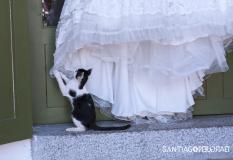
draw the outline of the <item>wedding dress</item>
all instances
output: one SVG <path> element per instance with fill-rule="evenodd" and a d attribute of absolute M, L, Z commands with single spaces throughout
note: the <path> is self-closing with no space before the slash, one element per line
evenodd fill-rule
<path fill-rule="evenodd" d="M 233 34 L 233 0 L 74 0 L 66 0 L 61 14 L 60 21 L 57 28 L 56 49 L 54 56 L 54 65 L 51 71 L 58 70 L 68 76 L 73 74 L 79 68 L 92 68 L 92 73 L 86 85 L 88 91 L 98 98 L 106 102 L 111 105 L 100 105 L 100 107 L 111 107 L 111 112 L 114 116 L 121 117 L 126 117 L 156 115 L 160 115 L 172 113 L 186 113 L 189 108 L 195 104 L 193 96 L 197 93 L 203 94 L 202 84 L 206 75 L 218 72 L 224 72 L 228 70 L 228 66 L 225 57 L 224 40 L 229 39 Z"/>

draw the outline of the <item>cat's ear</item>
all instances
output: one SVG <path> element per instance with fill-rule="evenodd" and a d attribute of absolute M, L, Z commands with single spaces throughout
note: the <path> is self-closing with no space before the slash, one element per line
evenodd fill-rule
<path fill-rule="evenodd" d="M 89 77 L 90 73 L 91 75 L 92 69 L 89 69 L 88 71 L 87 69 L 87 74 Z"/>
<path fill-rule="evenodd" d="M 75 78 L 77 79 L 78 77 L 82 76 L 83 70 L 84 69 L 80 69 L 76 70 Z"/>
<path fill-rule="evenodd" d="M 84 74 L 81 80 L 80 84 L 79 89 L 83 89 L 84 85 L 85 85 L 88 79 L 88 76 L 91 74 L 92 70 L 93 69 L 88 69 L 90 70 L 84 70 L 83 72 Z"/>

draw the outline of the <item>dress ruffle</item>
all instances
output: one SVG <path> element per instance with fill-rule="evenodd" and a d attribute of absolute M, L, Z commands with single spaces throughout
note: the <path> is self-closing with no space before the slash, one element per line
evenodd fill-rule
<path fill-rule="evenodd" d="M 179 46 L 165 46 L 149 41 L 102 46 L 100 45 L 88 46 L 79 50 L 74 54 L 72 54 L 66 58 L 63 64 L 65 70 L 72 71 L 74 72 L 77 68 L 93 69 L 92 74 L 87 84 L 87 89 L 94 95 L 112 104 L 112 113 L 117 116 L 126 116 L 128 117 L 148 111 L 152 113 L 163 112 L 186 112 L 187 109 L 194 104 L 193 95 L 198 88 L 199 90 L 203 83 L 204 77 L 207 74 L 226 71 L 228 68 L 225 57 L 225 52 L 222 46 L 222 41 L 218 39 L 215 38 L 211 39 L 201 39 Z M 132 108 L 127 106 L 134 106 Z"/>
<path fill-rule="evenodd" d="M 95 43 L 102 44 L 108 44 L 137 41 L 141 40 L 152 40 L 158 43 L 174 45 L 177 45 L 195 40 L 199 38 L 213 35 L 220 36 L 224 36 L 233 32 L 233 20 L 228 16 L 233 14 L 233 1 L 231 0 L 226 1 L 224 0 L 220 2 L 212 0 L 200 1 L 200 4 L 192 1 L 183 1 L 183 9 L 178 10 L 173 6 L 168 7 L 169 5 L 164 10 L 164 4 L 170 4 L 167 2 L 155 1 L 147 3 L 143 2 L 145 4 L 149 4 L 150 9 L 142 8 L 144 9 L 136 8 L 134 12 L 129 10 L 134 6 L 124 7 L 126 2 L 128 4 L 132 4 L 127 1 L 107 2 L 102 6 L 103 0 L 93 0 L 90 2 L 83 2 L 75 5 L 71 2 L 67 1 L 57 29 L 57 47 L 58 47 L 65 42 L 76 41 L 76 45 Z M 69 8 L 70 5 L 79 6 L 78 8 L 73 10 Z M 113 8 L 111 3 L 116 3 Z M 176 6 L 180 2 L 175 2 Z M 123 2 L 122 6 L 118 5 Z M 127 10 L 127 14 L 123 12 Z M 135 2 L 133 4 L 138 5 Z"/>
<path fill-rule="evenodd" d="M 115 44 L 150 40 L 157 43 L 165 45 L 180 45 L 189 42 L 195 41 L 196 39 L 214 36 L 216 37 L 227 38 L 227 36 L 233 34 L 233 19 L 228 16 L 233 14 L 233 0 L 228 0 L 218 1 L 210 0 L 197 2 L 181 0 L 170 6 L 171 0 L 169 2 L 159 1 L 155 1 L 148 3 L 151 9 L 146 9 L 147 5 L 138 5 L 134 3 L 136 6 L 131 8 L 131 1 L 117 1 L 106 2 L 106 5 L 99 5 L 104 4 L 105 0 L 94 0 L 92 1 L 75 1 L 77 2 L 66 1 L 57 30 L 57 36 L 56 45 L 57 49 L 55 55 L 55 69 L 59 66 L 60 62 L 59 57 L 62 57 L 66 54 L 71 54 L 75 51 L 89 44 L 98 44 L 102 45 L 111 44 Z M 174 6 L 183 6 L 182 9 L 178 9 Z M 112 7 L 115 2 L 114 9 Z M 76 8 L 73 6 L 80 6 Z"/>
<path fill-rule="evenodd" d="M 224 72 L 228 70 L 228 66 L 226 62 L 224 46 L 223 40 L 233 36 L 233 0 L 158 0 L 154 1 L 144 0 L 77 0 L 66 0 L 64 6 L 59 24 L 57 30 L 56 51 L 54 57 L 54 66 L 51 71 L 51 75 L 55 69 L 66 73 L 73 72 L 78 68 L 92 68 L 93 72 L 87 84 L 87 89 L 94 95 L 112 104 L 112 112 L 115 116 L 128 117 L 145 113 L 169 113 L 186 112 L 194 103 L 193 95 L 197 92 L 202 92 L 202 86 L 205 75 L 220 72 Z"/>

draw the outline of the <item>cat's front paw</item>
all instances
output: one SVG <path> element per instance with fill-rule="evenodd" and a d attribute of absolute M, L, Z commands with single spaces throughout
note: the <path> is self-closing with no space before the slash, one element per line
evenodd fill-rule
<path fill-rule="evenodd" d="M 83 132 L 87 130 L 85 128 L 81 128 L 80 126 L 80 128 L 74 127 L 72 128 L 67 128 L 66 131 L 69 132 Z"/>

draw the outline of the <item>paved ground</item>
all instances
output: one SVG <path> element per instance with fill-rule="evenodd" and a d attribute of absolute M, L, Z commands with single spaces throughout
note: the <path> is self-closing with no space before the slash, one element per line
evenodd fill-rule
<path fill-rule="evenodd" d="M 108 132 L 103 132 L 89 131 L 82 133 L 78 133 L 74 132 L 70 133 L 64 130 L 67 128 L 73 125 L 71 124 L 48 125 L 34 126 L 34 135 L 32 141 L 32 155 L 35 160 L 67 160 L 113 160 L 151 160 L 157 159 L 162 160 L 174 160 L 179 159 L 196 160 L 219 159 L 223 160 L 226 159 L 233 159 L 233 116 L 204 116 L 202 117 L 194 117 L 194 119 L 181 122 L 177 122 L 165 124 L 158 123 L 150 124 L 133 125 L 131 128 L 126 131 Z M 206 146 L 212 147 L 221 146 L 227 146 L 226 151 L 216 152 L 190 152 L 184 151 L 185 147 L 195 147 Z M 176 147 L 177 151 L 175 152 L 167 152 L 170 147 Z M 109 125 L 105 123 L 102 125 Z"/>

